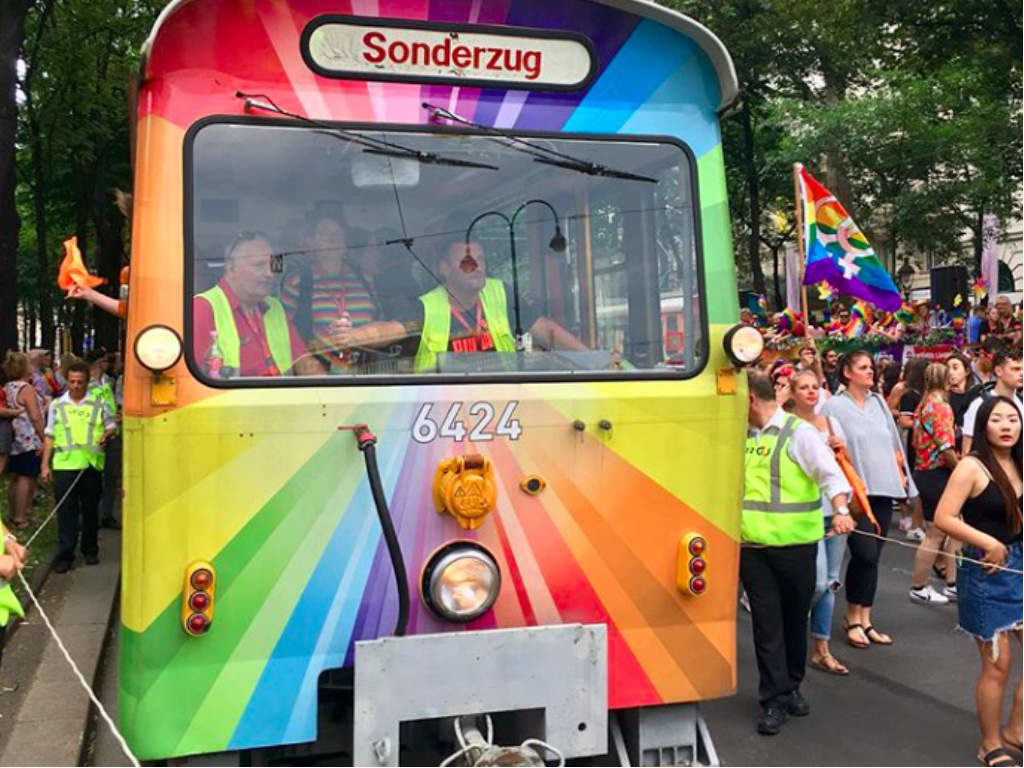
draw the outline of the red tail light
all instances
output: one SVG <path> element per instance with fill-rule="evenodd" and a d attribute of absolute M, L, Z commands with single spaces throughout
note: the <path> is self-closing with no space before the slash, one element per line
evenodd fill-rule
<path fill-rule="evenodd" d="M 706 583 L 704 579 L 700 577 L 695 577 L 690 580 L 689 586 L 691 591 L 695 594 L 700 594 L 704 592 L 706 588 Z"/>
<path fill-rule="evenodd" d="M 706 540 L 699 536 L 694 536 L 689 543 L 689 550 L 691 555 L 698 556 L 704 553 L 706 549 Z"/>
<path fill-rule="evenodd" d="M 204 614 L 200 613 L 194 613 L 187 618 L 186 625 L 189 633 L 195 635 L 200 635 L 204 633 L 209 629 L 210 623 Z"/>
<path fill-rule="evenodd" d="M 190 564 L 185 570 L 181 606 L 181 626 L 188 635 L 197 636 L 206 633 L 212 625 L 215 599 L 216 577 L 213 567 L 208 561 L 197 561 Z"/>
<path fill-rule="evenodd" d="M 699 558 L 694 558 L 690 563 L 689 567 L 691 572 L 695 574 L 702 574 L 706 569 L 706 563 L 703 559 Z"/>
<path fill-rule="evenodd" d="M 678 543 L 676 581 L 677 588 L 684 594 L 695 596 L 703 594 L 708 588 L 707 576 L 708 568 L 707 552 L 708 548 L 707 539 L 697 532 L 690 532 L 682 537 Z"/>

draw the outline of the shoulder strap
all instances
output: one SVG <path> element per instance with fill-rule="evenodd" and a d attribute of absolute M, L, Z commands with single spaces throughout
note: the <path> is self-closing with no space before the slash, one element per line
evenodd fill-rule
<path fill-rule="evenodd" d="M 970 459 L 974 461 L 981 469 L 988 479 L 989 481 L 994 482 L 994 478 L 993 477 L 988 469 L 980 459 L 980 458 L 973 454 L 969 454 L 963 458 L 966 459 Z"/>

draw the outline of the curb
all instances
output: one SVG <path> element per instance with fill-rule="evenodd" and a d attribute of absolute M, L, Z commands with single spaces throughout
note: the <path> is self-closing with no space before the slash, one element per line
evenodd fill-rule
<path fill-rule="evenodd" d="M 56 561 L 56 546 L 41 561 L 29 580 L 29 586 L 34 594 L 38 597 L 42 588 L 51 573 Z M 32 614 L 35 606 L 29 601 L 25 607 L 25 618 L 15 621 L 13 626 L 9 627 L 4 640 L 5 644 L 9 644 L 15 636 L 21 626 Z"/>

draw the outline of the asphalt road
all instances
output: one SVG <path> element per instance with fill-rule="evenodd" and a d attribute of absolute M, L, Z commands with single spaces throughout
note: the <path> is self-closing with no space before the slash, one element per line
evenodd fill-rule
<path fill-rule="evenodd" d="M 757 676 L 749 614 L 741 611 L 738 630 L 739 662 L 739 691 L 735 697 L 706 703 L 703 710 L 722 763 L 728 765 L 878 766 L 977 765 L 978 730 L 974 710 L 974 687 L 981 662 L 972 639 L 956 630 L 956 604 L 941 607 L 912 604 L 907 595 L 914 550 L 887 544 L 883 552 L 879 591 L 872 616 L 873 624 L 894 637 L 893 646 L 859 650 L 846 645 L 841 627 L 842 593 L 837 601 L 831 651 L 852 670 L 848 677 L 837 677 L 809 668 L 802 690 L 812 706 L 810 717 L 790 719 L 778 736 L 764 737 L 755 733 Z M 1014 683 L 1021 678 L 1020 646 L 1014 649 Z"/>
<path fill-rule="evenodd" d="M 722 763 L 731 766 L 763 765 L 770 766 L 878 766 L 975 765 L 978 736 L 973 704 L 974 686 L 980 662 L 972 640 L 955 631 L 956 606 L 926 607 L 910 603 L 907 594 L 913 550 L 887 544 L 883 555 L 879 594 L 873 618 L 876 625 L 894 636 L 894 646 L 857 650 L 845 645 L 839 623 L 842 594 L 838 600 L 833 652 L 851 668 L 851 675 L 841 679 L 809 668 L 803 689 L 813 708 L 810 717 L 791 719 L 777 737 L 762 737 L 755 732 L 757 678 L 749 616 L 741 610 L 738 631 L 739 657 L 739 692 L 733 697 L 704 703 L 703 710 Z M 101 728 L 96 731 L 90 753 L 92 765 L 127 765 L 110 736 Z M 108 663 L 98 691 L 113 714 L 116 710 L 115 666 Z M 1014 681 L 1021 677 L 1020 648 L 1016 648 Z"/>

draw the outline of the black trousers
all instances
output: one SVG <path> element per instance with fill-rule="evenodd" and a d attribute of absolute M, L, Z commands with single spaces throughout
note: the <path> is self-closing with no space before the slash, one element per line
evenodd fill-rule
<path fill-rule="evenodd" d="M 102 490 L 100 505 L 100 522 L 116 520 L 115 511 L 122 483 L 122 436 L 118 434 L 108 440 L 105 444 L 105 465 L 103 473 Z"/>
<path fill-rule="evenodd" d="M 872 606 L 877 589 L 878 577 L 878 563 L 884 541 L 855 533 L 848 536 L 848 545 L 851 557 L 846 571 L 846 597 L 848 603 L 863 606 Z M 882 536 L 887 536 L 892 516 L 893 498 L 878 496 L 868 496 L 869 503 L 880 527 Z M 857 523 L 857 529 L 874 534 L 875 530 L 865 516 Z"/>
<path fill-rule="evenodd" d="M 0 625 L 0 665 L 2 665 L 3 650 L 6 631 L 6 625 Z M 9 624 L 13 619 L 9 618 Z"/>
<path fill-rule="evenodd" d="M 86 556 L 98 554 L 98 521 L 99 505 L 102 488 L 102 474 L 97 470 L 90 468 L 82 471 L 81 479 L 75 484 L 79 470 L 53 470 L 56 502 L 68 494 L 58 511 L 58 549 L 57 560 L 70 562 L 74 559 L 75 551 L 79 544 L 79 533 L 82 554 Z"/>
<path fill-rule="evenodd" d="M 815 585 L 816 571 L 817 543 L 782 547 L 745 547 L 741 549 L 740 578 L 749 600 L 752 618 L 755 650 L 760 679 L 759 698 L 764 705 L 797 689 L 804 678 L 807 652 L 808 616 Z"/>

